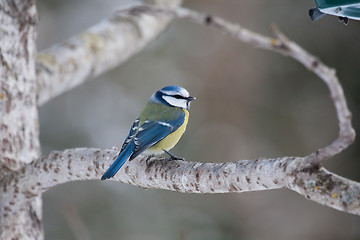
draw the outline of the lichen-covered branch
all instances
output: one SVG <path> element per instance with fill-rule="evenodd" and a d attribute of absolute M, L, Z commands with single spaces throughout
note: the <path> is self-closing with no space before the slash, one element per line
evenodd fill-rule
<path fill-rule="evenodd" d="M 37 82 L 38 104 L 41 105 L 53 98 L 81 84 L 86 81 L 107 71 L 121 64 L 141 50 L 160 34 L 164 31 L 171 18 L 166 16 L 153 16 L 146 14 L 139 14 L 134 16 L 126 12 L 118 12 L 111 17 L 101 22 L 79 34 L 63 42 L 43 51 L 38 54 L 36 70 L 37 78 Z M 173 0 L 169 1 L 157 0 L 155 1 L 146 1 L 158 6 L 162 6 L 167 8 L 179 5 L 182 0 Z"/>
<path fill-rule="evenodd" d="M 254 191 L 285 188 L 295 191 L 307 198 L 327 206 L 349 213 L 360 215 L 360 184 L 336 175 L 319 166 L 314 166 L 310 168 L 301 168 L 302 162 L 306 159 L 302 157 L 285 157 L 272 159 L 242 160 L 236 162 L 216 163 L 206 163 L 179 161 L 163 162 L 159 159 L 153 159 L 146 165 L 146 158 L 139 158 L 126 163 L 119 171 L 112 180 L 127 183 L 148 189 L 154 188 L 170 190 L 187 193 L 224 193 Z M 83 149 L 71 149 L 63 151 L 56 151 L 25 167 L 21 174 L 14 178 L 13 182 L 19 190 L 27 196 L 31 197 L 43 192 L 57 185 L 70 181 L 99 179 L 118 154 L 118 150 L 112 149 Z"/>
<path fill-rule="evenodd" d="M 344 212 L 360 215 L 360 183 L 353 181 L 337 175 L 321 167 L 315 165 L 311 167 L 302 169 L 303 164 L 300 164 L 293 173 L 294 181 L 290 183 L 290 189 L 295 191 L 304 196 L 308 199 Z"/>

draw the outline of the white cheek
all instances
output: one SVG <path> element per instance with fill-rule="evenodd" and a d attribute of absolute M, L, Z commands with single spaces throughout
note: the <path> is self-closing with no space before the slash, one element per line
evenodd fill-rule
<path fill-rule="evenodd" d="M 163 96 L 163 99 L 168 103 L 173 106 L 177 107 L 181 107 L 182 108 L 187 109 L 187 101 L 184 99 L 178 99 L 168 96 Z"/>

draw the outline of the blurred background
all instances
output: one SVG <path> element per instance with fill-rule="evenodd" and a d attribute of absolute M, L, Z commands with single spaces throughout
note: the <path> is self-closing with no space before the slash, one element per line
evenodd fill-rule
<path fill-rule="evenodd" d="M 120 147 L 133 121 L 153 92 L 169 84 L 176 84 L 185 87 L 197 100 L 192 104 L 190 120 L 187 131 L 172 152 L 190 161 L 211 162 L 224 162 L 263 157 L 304 156 L 336 139 L 338 130 L 335 112 L 327 89 L 322 81 L 294 60 L 274 53 L 258 49 L 233 39 L 212 29 L 182 20 L 176 20 L 157 40 L 123 65 L 53 100 L 40 108 L 41 139 L 44 155 L 50 151 L 78 147 Z M 44 193 L 44 217 L 46 239 L 99 239 L 160 240 L 164 239 L 187 240 L 250 239 L 360 239 L 360 218 L 322 206 L 288 190 L 278 190 L 232 194 L 203 195 L 178 193 L 162 190 L 144 190 L 134 186 L 107 181 L 69 182 Z M 350 20 L 348 27 L 338 21 L 337 17 L 326 16 L 316 22 L 311 22 L 308 16 L 308 10 L 315 5 L 312 0 L 301 1 L 277 0 L 268 1 L 234 0 L 196 0 L 183 2 L 185 7 L 217 15 L 257 32 L 271 36 L 270 24 L 276 24 L 283 33 L 330 66 L 335 68 L 342 84 L 353 116 L 353 124 L 360 133 L 360 22 Z M 38 45 L 39 51 L 68 38 L 95 24 L 128 4 L 131 1 L 107 0 L 37 0 L 40 18 Z M 341 155 L 326 162 L 325 167 L 338 174 L 360 182 L 360 145 L 359 140 Z"/>

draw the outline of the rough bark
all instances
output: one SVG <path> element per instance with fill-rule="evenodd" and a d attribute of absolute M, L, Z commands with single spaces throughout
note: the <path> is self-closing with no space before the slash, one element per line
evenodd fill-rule
<path fill-rule="evenodd" d="M 42 239 L 43 235 L 41 207 L 41 194 L 28 198 L 24 198 L 18 188 L 9 188 L 11 181 L 17 181 L 14 177 L 22 166 L 40 157 L 38 117 L 36 94 L 35 59 L 36 55 L 36 28 L 38 17 L 34 0 L 1 0 L 0 5 L 0 66 L 0 82 L 1 86 L 0 95 L 0 141 L 1 145 L 0 158 L 1 169 L 0 174 L 1 183 L 0 194 L 0 239 Z"/>
<path fill-rule="evenodd" d="M 38 114 L 36 106 L 35 58 L 36 54 L 35 44 L 36 34 L 37 14 L 35 5 L 35 1 L 22 1 L 1 1 L 0 16 L 1 27 L 0 56 L 1 66 L 0 70 L 1 78 L 0 107 L 1 115 L 0 119 L 1 133 L 0 137 L 1 141 L 0 162 L 7 167 L 14 169 L 19 169 L 23 163 L 28 163 L 35 159 L 39 156 L 38 121 Z"/>
<path fill-rule="evenodd" d="M 154 158 L 146 165 L 146 158 L 139 157 L 131 162 L 127 162 L 111 180 L 134 185 L 147 189 L 163 189 L 187 193 L 223 193 L 255 191 L 285 188 L 295 191 L 309 199 L 344 212 L 360 215 L 360 183 L 349 180 L 332 173 L 317 165 L 307 168 L 302 167 L 306 157 L 284 157 L 272 159 L 242 160 L 236 162 L 216 163 L 205 163 L 180 161 L 162 162 L 160 158 Z M 55 151 L 40 160 L 27 165 L 20 175 L 12 188 L 16 187 L 30 196 L 43 192 L 57 185 L 71 181 L 99 179 L 117 156 L 119 150 L 113 149 L 101 149 L 82 148 L 60 151 Z"/>

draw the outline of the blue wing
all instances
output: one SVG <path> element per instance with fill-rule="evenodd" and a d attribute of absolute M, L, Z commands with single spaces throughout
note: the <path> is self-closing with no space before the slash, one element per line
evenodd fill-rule
<path fill-rule="evenodd" d="M 101 178 L 103 180 L 113 177 L 122 166 L 129 158 L 129 162 L 136 157 L 144 151 L 154 145 L 161 140 L 171 133 L 175 131 L 184 123 L 185 113 L 181 112 L 178 117 L 174 120 L 165 122 L 166 121 L 152 121 L 146 120 L 139 128 L 139 119 L 136 119 L 134 123 L 130 129 L 129 133 L 123 144 L 120 152 L 117 158 Z"/>
<path fill-rule="evenodd" d="M 134 140 L 136 147 L 133 154 L 130 158 L 130 161 L 147 149 L 151 147 L 171 133 L 177 130 L 184 122 L 185 113 L 183 111 L 175 120 L 166 122 L 162 121 L 147 121 L 140 127 L 138 132 L 134 138 Z"/>
<path fill-rule="evenodd" d="M 137 118 L 134 122 L 131 128 L 130 129 L 130 130 L 127 137 L 124 142 L 120 151 L 121 152 L 122 152 L 134 137 L 137 132 L 139 123 L 139 118 Z"/>
<path fill-rule="evenodd" d="M 108 179 L 114 176 L 123 165 L 130 157 L 133 153 L 136 146 L 133 140 L 134 137 L 137 132 L 139 123 L 139 118 L 137 118 L 130 129 L 129 133 L 123 144 L 119 154 L 115 160 L 112 164 L 107 170 L 104 174 L 101 179 L 102 180 Z"/>

